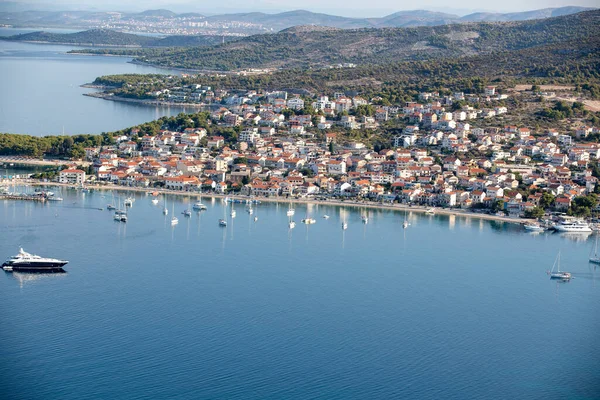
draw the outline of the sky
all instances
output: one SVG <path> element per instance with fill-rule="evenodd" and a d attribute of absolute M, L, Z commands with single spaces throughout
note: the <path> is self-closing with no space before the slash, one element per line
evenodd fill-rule
<path fill-rule="evenodd" d="M 87 9 L 129 11 L 141 11 L 149 9 L 164 8 L 177 12 L 193 11 L 208 14 L 259 11 L 272 13 L 299 9 L 351 17 L 379 17 L 398 11 L 420 9 L 458 14 L 463 15 L 473 12 L 485 11 L 492 12 L 507 12 L 524 11 L 550 7 L 575 6 L 596 7 L 600 5 L 599 0 L 505 0 L 501 2 L 493 3 L 482 2 L 478 0 L 463 0 L 456 2 L 449 2 L 445 0 L 425 0 L 418 2 L 401 2 L 394 0 L 304 0 L 300 2 L 287 0 L 228 0 L 222 1 L 188 0 L 24 0 L 21 2 L 34 6 L 56 9 Z M 0 0 L 1 4 L 7 0 Z"/>

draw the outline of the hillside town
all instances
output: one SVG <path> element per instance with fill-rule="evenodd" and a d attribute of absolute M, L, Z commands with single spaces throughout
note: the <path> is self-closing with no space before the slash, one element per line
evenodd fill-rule
<path fill-rule="evenodd" d="M 114 146 L 86 148 L 86 158 L 92 162 L 93 176 L 86 176 L 84 171 L 71 168 L 61 171 L 58 180 L 63 183 L 83 184 L 92 181 L 135 187 L 162 187 L 173 190 L 222 194 L 235 193 L 251 196 L 356 199 L 430 206 L 486 210 L 511 216 L 542 216 L 547 208 L 563 212 L 571 211 L 574 199 L 597 192 L 597 175 L 589 163 L 600 158 L 600 143 L 585 142 L 586 136 L 600 133 L 598 129 L 582 125 L 573 131 L 546 130 L 537 132 L 523 126 L 497 126 L 475 127 L 483 120 L 489 121 L 510 111 L 503 105 L 494 105 L 508 97 L 489 85 L 482 94 L 455 93 L 449 97 L 436 93 L 419 93 L 419 102 L 409 102 L 399 106 L 373 106 L 375 100 L 335 93 L 331 96 L 319 96 L 310 105 L 316 114 L 289 113 L 288 109 L 300 112 L 308 106 L 300 96 L 281 91 L 260 94 L 263 102 L 254 101 L 260 96 L 257 90 L 234 94 L 205 87 L 197 88 L 203 97 L 220 97 L 224 104 L 210 114 L 209 125 L 236 129 L 237 137 L 211 136 L 205 128 L 162 129 L 156 136 L 144 135 L 136 128 L 117 138 Z M 403 119 L 410 123 L 385 146 L 370 146 L 349 136 L 347 132 L 369 130 L 374 132 L 389 119 Z M 350 115 L 362 106 L 372 106 L 374 115 Z M 463 106 L 452 107 L 459 100 Z"/>

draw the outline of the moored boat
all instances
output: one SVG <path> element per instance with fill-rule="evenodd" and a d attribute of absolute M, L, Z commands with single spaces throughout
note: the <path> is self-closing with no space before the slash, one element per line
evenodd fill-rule
<path fill-rule="evenodd" d="M 227 226 L 227 221 L 223 219 L 219 219 L 219 226 Z"/>
<path fill-rule="evenodd" d="M 316 220 L 311 218 L 304 218 L 306 219 L 302 219 L 302 223 L 307 224 L 315 224 L 316 222 Z"/>
<path fill-rule="evenodd" d="M 524 225 L 524 229 L 529 231 L 536 232 L 540 232 L 545 230 L 545 228 L 539 224 L 537 223 L 528 223 Z"/>
<path fill-rule="evenodd" d="M 593 232 L 589 225 L 585 222 L 581 220 L 573 220 L 571 221 L 564 221 L 558 224 L 554 225 L 554 229 L 559 232 L 578 233 L 588 233 Z"/>

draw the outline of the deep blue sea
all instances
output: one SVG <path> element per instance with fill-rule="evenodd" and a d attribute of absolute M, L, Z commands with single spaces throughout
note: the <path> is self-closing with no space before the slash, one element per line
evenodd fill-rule
<path fill-rule="evenodd" d="M 287 203 L 257 205 L 251 217 L 241 205 L 236 205 L 237 217 L 231 220 L 229 207 L 217 199 L 203 198 L 209 209 L 186 218 L 180 213 L 196 200 L 182 197 L 161 198 L 161 205 L 151 205 L 151 197 L 138 193 L 127 224 L 112 221 L 112 212 L 96 210 L 114 201 L 111 192 L 82 192 L 56 189 L 64 202 L 40 204 L 0 201 L 0 257 L 12 256 L 22 247 L 28 252 L 70 260 L 65 274 L 42 275 L 0 272 L 0 392 L 5 399 L 404 399 L 598 399 L 600 387 L 600 269 L 586 262 L 596 238 L 527 233 L 515 225 L 455 217 L 408 214 L 411 226 L 402 229 L 403 213 L 322 206 L 296 206 L 296 229 L 288 230 Z M 561 249 L 563 270 L 572 272 L 575 278 L 569 283 L 552 282 L 545 273 Z M 164 202 L 181 220 L 174 228 L 161 212 Z M 307 215 L 318 221 L 309 227 L 299 221 Z M 230 221 L 226 229 L 218 226 L 219 217 Z M 369 214 L 369 224 L 360 223 L 363 212 Z M 341 230 L 341 221 L 349 223 L 346 231 Z M 115 201 L 128 195 L 115 193 Z"/>

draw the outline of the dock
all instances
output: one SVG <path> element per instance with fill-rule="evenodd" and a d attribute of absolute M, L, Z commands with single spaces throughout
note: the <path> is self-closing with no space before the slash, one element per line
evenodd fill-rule
<path fill-rule="evenodd" d="M 3 193 L 5 194 L 0 194 L 0 200 L 17 200 L 32 201 L 45 202 L 47 197 L 40 195 L 37 194 L 33 195 L 19 194 Z"/>

